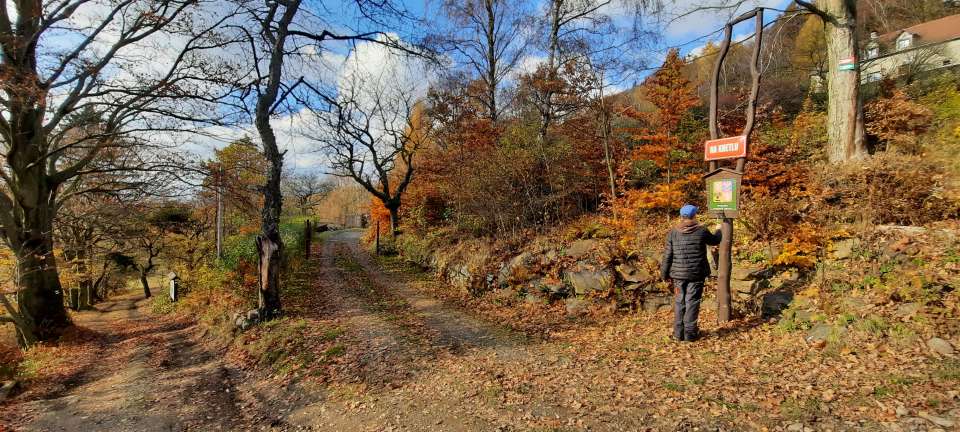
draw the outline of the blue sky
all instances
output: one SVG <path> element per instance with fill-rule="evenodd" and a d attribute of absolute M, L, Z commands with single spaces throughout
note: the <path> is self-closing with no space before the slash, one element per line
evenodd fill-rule
<path fill-rule="evenodd" d="M 629 55 L 645 55 L 649 69 L 634 69 L 629 75 L 620 77 L 612 83 L 610 91 L 622 90 L 641 80 L 660 64 L 671 46 L 679 48 L 682 54 L 694 56 L 709 40 L 717 41 L 722 35 L 722 27 L 729 19 L 759 6 L 781 10 L 786 8 L 793 0 L 664 0 L 666 8 L 660 15 L 646 18 L 643 22 L 661 36 L 656 44 L 643 52 L 636 52 Z M 282 146 L 290 150 L 291 167 L 295 170 L 312 169 L 323 162 L 307 143 L 301 143 L 294 133 L 301 119 L 290 117 L 275 122 Z M 351 60 L 356 64 L 363 64 L 364 73 L 382 73 L 389 68 L 389 55 L 386 50 L 370 44 L 360 43 L 349 53 L 345 52 L 349 47 L 334 48 L 330 54 L 344 60 L 341 76 L 352 67 Z M 441 2 L 437 0 L 406 0 L 402 5 L 412 15 L 434 24 L 445 24 L 441 9 Z M 736 26 L 733 33 L 735 39 L 742 39 L 753 34 L 754 28 L 753 21 L 749 20 Z M 520 63 L 530 70 L 544 57 L 542 53 L 532 49 Z M 618 19 L 627 20 L 630 7 L 622 6 L 629 3 L 612 3 L 613 18 L 618 20 L 616 13 L 625 14 Z M 689 13 L 699 6 L 737 5 L 733 8 Z M 427 28 L 396 28 L 402 37 L 406 33 L 423 35 Z M 776 10 L 768 10 L 765 14 L 765 22 L 771 22 L 782 13 Z M 542 9 L 542 0 L 536 0 L 539 4 L 529 4 L 530 9 Z M 423 84 L 425 76 L 421 75 L 413 78 Z M 399 81 L 403 74 L 396 74 Z"/>
<path fill-rule="evenodd" d="M 656 46 L 649 54 L 650 67 L 657 67 L 670 47 L 678 47 L 683 55 L 695 55 L 708 40 L 717 41 L 723 33 L 710 34 L 722 28 L 723 24 L 729 19 L 759 6 L 770 8 L 765 14 L 765 22 L 772 22 L 793 0 L 664 0 L 664 10 L 658 15 L 645 18 L 644 21 L 649 28 L 654 30 L 661 36 Z M 441 0 L 407 0 L 401 4 L 414 15 L 430 21 L 442 21 Z M 734 39 L 741 39 L 752 34 L 754 30 L 753 20 L 739 24 L 734 29 Z M 610 9 L 625 14 L 629 13 L 630 0 L 612 0 Z M 702 6 L 732 6 L 723 10 L 711 10 L 689 13 Z M 530 0 L 529 8 L 542 10 L 544 1 L 540 0 Z M 650 71 L 637 71 L 640 78 Z M 532 51 L 531 57 L 539 54 Z"/>

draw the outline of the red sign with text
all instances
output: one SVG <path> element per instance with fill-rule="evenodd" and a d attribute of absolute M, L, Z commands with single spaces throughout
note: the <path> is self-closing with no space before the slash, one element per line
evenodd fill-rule
<path fill-rule="evenodd" d="M 746 137 L 742 135 L 706 141 L 705 146 L 705 160 L 707 161 L 746 157 L 747 144 Z"/>

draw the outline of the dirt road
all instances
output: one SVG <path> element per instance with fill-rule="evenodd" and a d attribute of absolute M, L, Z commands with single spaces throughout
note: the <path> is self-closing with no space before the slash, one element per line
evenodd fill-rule
<path fill-rule="evenodd" d="M 513 332 L 466 309 L 436 299 L 432 294 L 447 289 L 427 275 L 412 273 L 388 262 L 380 263 L 359 247 L 357 231 L 326 232 L 315 244 L 315 254 L 301 274 L 301 293 L 288 295 L 287 321 L 251 334 L 256 338 L 295 322 L 302 333 L 331 333 L 338 355 L 324 358 L 319 375 L 307 368 L 292 373 L 262 367 L 246 370 L 202 341 L 200 328 L 188 320 L 155 317 L 145 310 L 146 302 L 130 296 L 99 305 L 99 310 L 79 314 L 77 322 L 95 331 L 100 348 L 95 362 L 51 398 L 16 405 L 15 431 L 209 431 L 213 430 L 328 431 L 470 431 L 807 430 L 934 430 L 937 424 L 960 419 L 960 398 L 954 390 L 960 364 L 932 360 L 910 347 L 871 349 L 860 355 L 853 339 L 849 349 L 822 352 L 773 325 L 756 321 L 717 325 L 712 311 L 705 310 L 701 321 L 704 338 L 693 345 L 669 341 L 669 311 L 624 316 L 596 326 L 573 321 L 546 341 Z M 897 392 L 877 391 L 895 385 Z"/>
<path fill-rule="evenodd" d="M 424 386 L 435 387 L 436 366 L 469 356 L 510 359 L 526 354 L 526 338 L 494 323 L 486 322 L 459 308 L 445 304 L 415 288 L 420 281 L 381 268 L 359 247 L 357 231 L 334 232 L 317 245 L 312 285 L 322 307 L 310 312 L 347 330 L 350 353 L 356 361 L 348 367 L 350 377 L 322 388 L 287 383 L 278 386 L 273 376 L 249 375 L 232 367 L 221 352 L 203 343 L 200 328 L 189 320 L 160 317 L 150 314 L 148 301 L 133 293 L 97 305 L 95 310 L 75 314 L 76 323 L 95 332 L 99 343 L 98 360 L 68 384 L 63 392 L 51 398 L 19 404 L 12 422 L 15 430 L 41 431 L 334 430 L 491 430 L 497 427 L 472 415 L 473 408 L 447 396 L 452 390 L 476 396 L 477 392 L 459 385 L 441 385 L 445 391 L 423 393 Z"/>
<path fill-rule="evenodd" d="M 243 424 L 243 418 L 234 402 L 231 378 L 219 355 L 200 344 L 197 326 L 186 320 L 160 319 L 147 313 L 148 302 L 135 293 L 96 305 L 96 310 L 79 313 L 74 317 L 77 324 L 96 332 L 101 339 L 97 360 L 67 386 L 66 391 L 52 398 L 24 403 L 16 408 L 22 423 L 18 421 L 15 430 L 44 431 L 132 431 L 225 430 L 239 430 Z"/>

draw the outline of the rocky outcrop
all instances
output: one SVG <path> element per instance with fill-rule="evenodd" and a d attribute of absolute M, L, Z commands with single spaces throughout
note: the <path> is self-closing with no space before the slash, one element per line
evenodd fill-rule
<path fill-rule="evenodd" d="M 421 266 L 431 269 L 453 287 L 471 295 L 477 295 L 494 290 L 506 290 L 519 298 L 538 298 L 542 301 L 558 301 L 573 297 L 589 302 L 601 297 L 615 309 L 639 309 L 644 307 L 641 301 L 658 290 L 653 289 L 657 280 L 658 263 L 651 257 L 626 257 L 614 241 L 606 239 L 585 238 L 558 245 L 552 240 L 528 245 L 520 251 L 499 259 L 490 244 L 477 239 L 444 246 L 435 238 L 407 238 L 399 240 L 399 249 L 405 258 Z"/>
<path fill-rule="evenodd" d="M 593 293 L 608 291 L 613 288 L 614 281 L 613 272 L 609 269 L 596 269 L 584 268 L 584 266 L 580 266 L 574 270 L 566 273 L 565 276 L 573 288 L 575 294 L 579 296 L 585 296 Z"/>

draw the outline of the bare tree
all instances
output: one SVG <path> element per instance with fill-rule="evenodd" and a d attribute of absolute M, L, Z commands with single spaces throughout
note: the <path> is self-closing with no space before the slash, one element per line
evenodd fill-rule
<path fill-rule="evenodd" d="M 289 195 L 293 196 L 297 202 L 297 206 L 303 216 L 307 214 L 311 204 L 327 195 L 335 187 L 333 183 L 319 174 L 314 172 L 307 172 L 305 173 L 299 173 L 288 176 L 283 179 L 282 184 Z"/>
<path fill-rule="evenodd" d="M 118 146 L 143 144 L 143 140 L 122 140 L 118 138 L 151 130 L 173 130 L 178 122 L 200 118 L 193 110 L 220 96 L 214 86 L 199 85 L 198 76 L 212 76 L 215 63 L 202 59 L 201 52 L 222 45 L 214 31 L 232 12 L 219 9 L 214 18 L 202 9 L 219 3 L 200 0 L 114 1 L 86 0 L 9 0 L 0 4 L 0 112 L 0 149 L 4 162 L 0 167 L 0 237 L 12 248 L 19 262 L 21 287 L 16 298 L 24 322 L 40 341 L 54 340 L 69 323 L 53 253 L 53 226 L 59 195 L 71 193 L 72 183 L 97 170 L 90 165 L 101 153 Z M 84 129 L 81 135 L 66 121 L 71 114 L 83 110 L 95 113 L 100 120 L 96 127 Z M 162 46 L 152 44 L 155 39 L 165 41 Z M 165 57 L 163 62 L 155 61 L 158 55 Z"/>
<path fill-rule="evenodd" d="M 309 135 L 321 144 L 322 150 L 327 156 L 334 175 L 351 178 L 383 203 L 390 213 L 391 230 L 394 236 L 398 233 L 402 195 L 412 179 L 415 170 L 414 156 L 431 134 L 433 123 L 425 119 L 412 89 L 386 84 L 383 79 L 366 79 L 354 74 L 335 98 L 326 98 L 329 108 L 324 112 L 316 112 L 316 127 Z"/>
<path fill-rule="evenodd" d="M 523 26 L 531 21 L 520 0 L 446 0 L 443 6 L 447 16 L 451 19 L 453 26 L 437 37 L 444 49 L 455 54 L 470 73 L 478 79 L 483 87 L 473 95 L 486 108 L 486 117 L 492 121 L 497 121 L 503 105 L 499 98 L 503 81 L 515 70 L 518 63 L 524 54 L 527 43 L 523 34 Z"/>
<path fill-rule="evenodd" d="M 270 320 L 281 315 L 280 282 L 281 261 L 283 246 L 279 231 L 279 221 L 282 210 L 282 191 L 280 186 L 285 152 L 279 150 L 275 131 L 269 120 L 282 114 L 295 115 L 301 106 L 316 98 L 324 87 L 324 83 L 313 81 L 316 77 L 306 74 L 317 54 L 328 49 L 327 45 L 338 41 L 352 43 L 363 41 L 409 51 L 395 36 L 379 31 L 350 31 L 349 27 L 326 19 L 329 13 L 322 4 L 304 6 L 301 0 L 239 2 L 249 20 L 232 27 L 242 35 L 250 61 L 249 75 L 253 78 L 241 96 L 254 108 L 248 109 L 258 133 L 264 156 L 268 162 L 266 181 L 262 188 L 263 204 L 261 215 L 261 232 L 256 239 L 259 259 L 259 284 L 258 307 L 261 319 Z M 388 19 L 406 16 L 389 1 L 354 0 L 350 5 L 342 5 L 343 13 L 351 5 L 355 7 L 361 21 L 383 27 Z"/>

